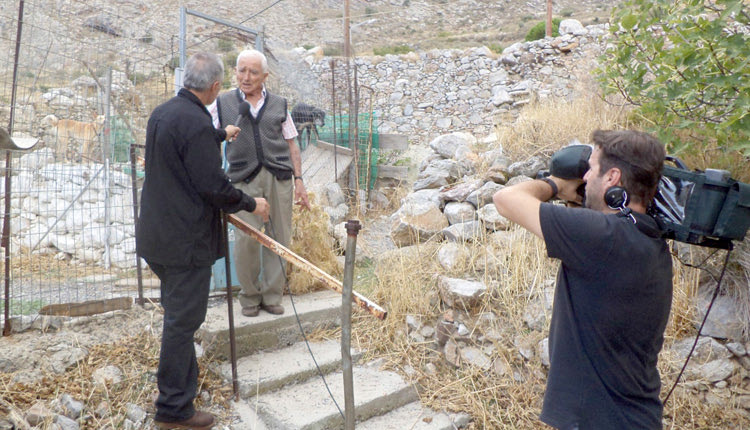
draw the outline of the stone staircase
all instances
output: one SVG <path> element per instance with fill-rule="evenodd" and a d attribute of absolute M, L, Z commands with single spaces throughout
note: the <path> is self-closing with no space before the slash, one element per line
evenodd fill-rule
<path fill-rule="evenodd" d="M 341 348 L 339 339 L 308 343 L 315 358 L 314 362 L 301 335 L 298 323 L 289 297 L 285 295 L 283 303 L 286 310 L 285 315 L 275 316 L 262 311 L 258 317 L 250 318 L 241 315 L 238 301 L 234 301 L 234 318 L 237 349 L 237 370 L 240 401 L 232 403 L 240 420 L 230 426 L 236 430 L 294 430 L 341 429 L 344 424 L 344 418 L 329 394 L 329 389 L 343 413 L 344 403 L 343 377 L 341 370 Z M 453 419 L 449 415 L 424 408 L 419 402 L 416 388 L 394 372 L 381 370 L 379 360 L 366 363 L 360 362 L 361 352 L 352 350 L 356 429 L 381 430 L 387 429 L 451 430 L 462 427 L 468 420 L 465 414 Z M 323 291 L 294 297 L 294 304 L 303 329 L 308 333 L 320 327 L 332 327 L 340 324 L 341 297 L 338 293 Z M 218 370 L 227 381 L 232 380 L 226 305 L 209 307 L 205 322 L 198 333 L 205 353 L 223 358 Z M 328 389 L 318 372 L 318 368 L 324 374 Z"/>

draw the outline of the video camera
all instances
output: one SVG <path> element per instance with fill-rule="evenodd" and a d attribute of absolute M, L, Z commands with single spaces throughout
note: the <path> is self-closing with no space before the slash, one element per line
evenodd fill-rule
<path fill-rule="evenodd" d="M 662 237 L 690 244 L 714 248 L 731 249 L 731 240 L 743 240 L 750 223 L 750 185 L 732 179 L 728 171 L 712 169 L 690 171 L 680 159 L 667 155 L 656 195 L 646 212 L 655 219 L 662 231 Z M 550 175 L 564 179 L 582 179 L 589 167 L 588 160 L 592 152 L 592 146 L 580 144 L 572 144 L 556 152 L 551 158 L 548 171 L 539 172 L 543 176 Z M 578 192 L 582 197 L 584 187 L 580 186 Z"/>

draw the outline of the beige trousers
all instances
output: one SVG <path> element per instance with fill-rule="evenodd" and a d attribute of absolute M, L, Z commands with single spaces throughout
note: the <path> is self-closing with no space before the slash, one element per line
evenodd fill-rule
<path fill-rule="evenodd" d="M 237 230 L 234 250 L 235 268 L 241 287 L 239 298 L 240 303 L 243 308 L 262 304 L 273 305 L 280 304 L 286 282 L 286 263 L 281 257 L 261 245 L 257 240 Z M 282 245 L 288 248 L 290 244 L 293 200 L 293 179 L 279 180 L 264 167 L 250 183 L 241 182 L 233 185 L 250 196 L 266 198 L 270 206 L 270 222 L 264 225 L 261 218 L 244 210 L 237 214 L 243 221 L 264 232 Z"/>

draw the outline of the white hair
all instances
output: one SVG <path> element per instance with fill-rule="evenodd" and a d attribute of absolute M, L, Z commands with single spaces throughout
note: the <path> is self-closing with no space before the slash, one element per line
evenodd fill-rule
<path fill-rule="evenodd" d="M 266 56 L 261 52 L 257 50 L 253 49 L 248 49 L 241 51 L 237 57 L 237 66 L 239 66 L 239 63 L 242 58 L 256 58 L 260 60 L 263 73 L 268 73 L 268 64 Z"/>

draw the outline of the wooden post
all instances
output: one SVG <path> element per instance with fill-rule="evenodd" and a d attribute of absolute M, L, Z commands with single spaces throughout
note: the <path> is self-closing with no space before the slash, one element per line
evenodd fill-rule
<path fill-rule="evenodd" d="M 547 17 L 546 22 L 546 36 L 551 38 L 552 34 L 552 0 L 547 0 L 546 3 L 547 8 L 546 13 Z"/>

